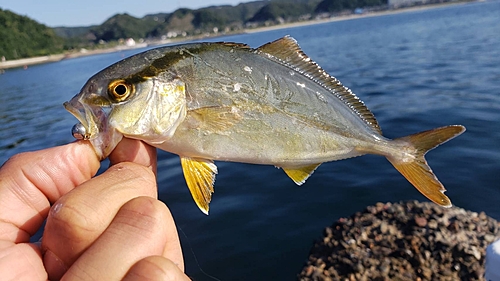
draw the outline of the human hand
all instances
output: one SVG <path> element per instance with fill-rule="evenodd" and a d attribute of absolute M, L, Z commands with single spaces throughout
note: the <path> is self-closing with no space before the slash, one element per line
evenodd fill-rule
<path fill-rule="evenodd" d="M 111 166 L 105 173 L 93 178 L 100 164 L 90 144 L 83 141 L 39 151 L 24 153 L 12 157 L 0 169 L 0 275 L 3 280 L 49 280 L 67 279 L 117 280 L 124 278 L 130 280 L 189 280 L 183 273 L 184 265 L 179 241 L 174 221 L 167 207 L 156 199 L 157 194 L 155 177 L 156 165 L 156 150 L 136 140 L 124 139 L 110 156 Z M 42 243 L 29 243 L 29 239 L 41 226 L 47 218 Z"/>

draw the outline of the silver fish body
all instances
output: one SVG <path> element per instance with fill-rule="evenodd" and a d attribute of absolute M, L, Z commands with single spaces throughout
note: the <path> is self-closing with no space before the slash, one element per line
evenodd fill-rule
<path fill-rule="evenodd" d="M 217 168 L 212 160 L 230 161 L 273 165 L 284 169 L 288 176 L 301 185 L 321 163 L 362 155 L 367 153 L 383 155 L 418 189 L 431 200 L 444 206 L 452 205 L 443 193 L 445 189 L 432 173 L 423 156 L 429 150 L 463 132 L 465 128 L 461 126 L 449 126 L 394 140 L 383 137 L 375 117 L 353 93 L 304 54 L 292 37 L 285 37 L 255 49 L 237 43 L 198 43 L 153 49 L 116 63 L 93 76 L 78 95 L 65 105 L 83 124 L 98 154 L 105 158 L 123 136 L 142 140 L 156 147 L 179 155 L 186 180 L 195 202 L 207 214 Z"/>

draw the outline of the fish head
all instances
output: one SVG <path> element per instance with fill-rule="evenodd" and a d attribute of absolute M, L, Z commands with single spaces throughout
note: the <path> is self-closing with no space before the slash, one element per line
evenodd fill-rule
<path fill-rule="evenodd" d="M 187 111 L 185 89 L 185 84 L 173 71 L 166 69 L 160 72 L 156 72 L 152 76 L 147 61 L 137 55 L 115 64 L 103 70 L 90 78 L 78 94 L 69 101 L 64 103 L 64 107 L 77 118 L 83 127 L 83 138 L 90 141 L 100 159 L 106 158 L 116 146 L 124 136 L 145 141 L 151 144 L 161 143 L 169 139 L 174 133 L 178 125 L 184 120 Z"/>

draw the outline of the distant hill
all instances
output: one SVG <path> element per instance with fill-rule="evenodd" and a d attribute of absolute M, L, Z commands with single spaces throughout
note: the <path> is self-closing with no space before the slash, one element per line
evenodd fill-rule
<path fill-rule="evenodd" d="M 294 21 L 305 15 L 310 18 L 320 0 L 268 0 L 266 1 L 256 1 L 241 3 L 235 6 L 228 5 L 212 6 L 194 10 L 185 8 L 181 8 L 171 13 L 162 13 L 147 15 L 142 18 L 138 18 L 125 14 L 119 14 L 115 15 L 102 24 L 96 27 L 65 30 L 62 26 L 57 28 L 58 35 L 71 38 L 80 37 L 93 38 L 93 42 L 117 40 L 127 38 L 145 38 L 174 37 L 182 35 L 194 35 L 217 32 L 231 32 L 242 30 L 249 23 L 279 22 L 288 21 Z"/>
<path fill-rule="evenodd" d="M 192 22 L 194 18 L 193 10 L 185 8 L 176 10 L 175 12 L 169 14 L 165 13 L 151 15 L 147 15 L 146 18 L 151 17 L 158 22 L 158 25 L 150 31 L 148 35 L 152 37 L 160 37 L 166 35 L 170 32 L 170 34 L 175 34 L 175 35 L 194 30 L 194 26 Z"/>
<path fill-rule="evenodd" d="M 343 10 L 353 10 L 357 8 L 363 8 L 377 6 L 387 6 L 389 0 L 351 0 L 347 1 L 343 0 L 322 0 L 317 6 L 314 12 L 317 13 L 330 13 L 339 12 Z"/>
<path fill-rule="evenodd" d="M 18 15 L 10 11 L 0 9 L 0 57 L 4 57 L 9 60 L 37 56 L 46 55 L 54 53 L 61 53 L 63 50 L 63 46 L 64 40 L 55 34 L 54 30 L 27 17 Z"/>
<path fill-rule="evenodd" d="M 218 33 L 237 32 L 246 28 L 267 25 L 313 19 L 319 16 L 323 18 L 353 12 L 355 8 L 376 7 L 371 10 L 387 8 L 388 0 L 259 0 L 251 2 L 241 3 L 235 6 L 225 5 L 207 7 L 193 10 L 185 8 L 181 8 L 171 13 L 159 13 L 147 15 L 141 18 L 137 18 L 127 14 L 116 14 L 99 25 L 83 27 L 56 27 L 52 29 L 24 16 L 17 15 L 9 11 L 0 10 L 0 56 L 4 56 L 8 59 L 15 59 L 61 52 L 67 50 L 84 48 L 109 47 L 108 43 L 115 44 L 120 40 L 129 38 L 140 39 L 153 39 Z M 418 4 L 420 0 L 408 0 L 409 5 Z M 429 0 L 433 2 L 450 0 Z"/>
<path fill-rule="evenodd" d="M 97 27 L 97 25 L 92 25 L 94 26 L 76 27 L 66 27 L 60 26 L 62 27 L 54 27 L 53 29 L 56 34 L 57 35 L 64 38 L 77 37 L 85 36 L 85 35 L 89 33 L 90 30 Z"/>
<path fill-rule="evenodd" d="M 214 31 L 214 27 L 218 31 L 222 31 L 241 30 L 244 26 L 245 22 L 252 18 L 259 9 L 266 5 L 267 1 L 256 1 L 233 6 L 228 5 L 207 7 L 194 10 L 183 8 L 177 10 L 171 13 L 162 13 L 147 15 L 142 18 L 136 18 L 129 15 L 116 15 L 109 19 L 99 27 L 88 29 L 95 37 L 95 41 L 104 40 L 104 41 L 117 40 L 121 38 L 156 38 L 164 36 L 173 37 L 180 35 L 195 35 Z"/>
<path fill-rule="evenodd" d="M 154 30 L 148 34 L 152 37 L 158 37 L 169 33 L 182 34 L 183 32 L 188 35 L 200 34 L 206 32 L 213 32 L 214 27 L 221 31 L 230 31 L 239 30 L 244 27 L 244 23 L 250 19 L 257 11 L 265 5 L 266 1 L 253 1 L 255 2 L 242 3 L 235 6 L 226 5 L 222 6 L 213 6 L 195 10 L 185 9 L 179 9 L 172 13 L 163 15 L 163 19 Z"/>
<path fill-rule="evenodd" d="M 280 22 L 297 21 L 300 17 L 304 17 L 310 18 L 310 17 L 314 10 L 315 6 L 310 4 L 309 1 L 273 1 L 260 9 L 249 21 L 252 22 Z"/>
<path fill-rule="evenodd" d="M 101 40 L 108 41 L 129 38 L 146 38 L 150 30 L 152 30 L 158 23 L 153 19 L 146 17 L 139 19 L 129 15 L 125 13 L 126 14 L 119 14 L 115 15 L 107 20 L 102 24 L 96 27 L 90 29 L 90 33 L 91 33 L 95 36 L 96 40 Z"/>

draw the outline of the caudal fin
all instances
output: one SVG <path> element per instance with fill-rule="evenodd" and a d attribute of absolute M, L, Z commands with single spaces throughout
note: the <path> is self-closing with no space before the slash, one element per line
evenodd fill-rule
<path fill-rule="evenodd" d="M 460 125 L 452 125 L 418 133 L 413 135 L 397 139 L 395 140 L 409 143 L 415 150 L 413 157 L 406 157 L 402 159 L 395 157 L 387 157 L 393 166 L 418 190 L 425 196 L 432 201 L 444 207 L 452 207 L 450 199 L 444 193 L 446 190 L 434 174 L 428 165 L 424 157 L 428 151 L 453 138 L 459 135 L 465 131 L 465 127 Z"/>

